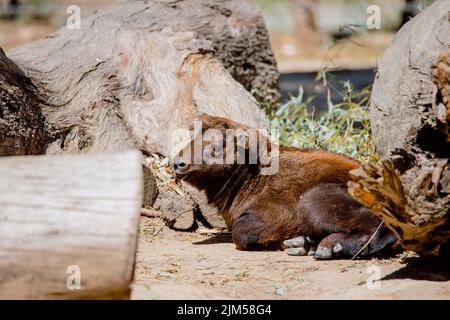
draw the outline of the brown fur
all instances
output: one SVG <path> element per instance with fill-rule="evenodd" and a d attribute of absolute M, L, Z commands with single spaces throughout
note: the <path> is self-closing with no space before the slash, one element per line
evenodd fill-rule
<path fill-rule="evenodd" d="M 340 243 L 343 247 L 342 254 L 349 255 L 356 253 L 376 230 L 381 221 L 347 194 L 346 184 L 349 179 L 349 171 L 360 166 L 358 162 L 343 155 L 317 150 L 309 150 L 280 146 L 279 171 L 274 175 L 260 175 L 261 164 L 191 164 L 177 170 L 177 163 L 183 160 L 179 157 L 174 160 L 177 177 L 186 181 L 201 190 L 205 190 L 210 201 L 216 205 L 232 232 L 233 240 L 238 248 L 246 250 L 259 249 L 279 249 L 283 240 L 289 239 L 300 235 L 310 236 L 321 241 L 320 245 L 332 249 L 335 244 Z M 203 130 L 212 128 L 219 129 L 224 135 L 226 129 L 247 128 L 239 124 L 223 118 L 202 115 Z M 378 251 L 396 240 L 392 232 L 383 226 L 374 240 L 361 254 L 368 254 Z M 186 148 L 193 148 L 193 140 Z"/>

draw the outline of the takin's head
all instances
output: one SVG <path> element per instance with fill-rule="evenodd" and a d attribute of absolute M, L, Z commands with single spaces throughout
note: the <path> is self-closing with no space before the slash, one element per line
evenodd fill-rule
<path fill-rule="evenodd" d="M 248 167 L 254 171 L 258 169 L 259 161 L 258 152 L 264 148 L 257 148 L 257 145 L 268 145 L 264 139 L 268 135 L 261 135 L 259 130 L 253 129 L 225 118 L 202 114 L 194 123 L 192 130 L 193 134 L 190 141 L 185 146 L 173 159 L 173 167 L 175 175 L 179 179 L 184 179 L 189 182 L 195 178 L 195 180 L 203 178 L 224 177 L 237 167 Z"/>

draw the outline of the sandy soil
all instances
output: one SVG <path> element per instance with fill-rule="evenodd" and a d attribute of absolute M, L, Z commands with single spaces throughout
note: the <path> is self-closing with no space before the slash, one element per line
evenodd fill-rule
<path fill-rule="evenodd" d="M 137 299 L 450 299 L 450 265 L 448 261 L 419 259 L 411 253 L 404 253 L 391 258 L 363 260 L 353 260 L 316 261 L 311 257 L 291 257 L 282 252 L 248 252 L 236 250 L 228 235 L 209 235 L 198 232 L 192 233 L 176 232 L 164 227 L 159 220 L 143 218 L 141 228 L 132 298 Z M 372 266 L 379 267 L 381 281 L 375 281 L 377 269 Z"/>

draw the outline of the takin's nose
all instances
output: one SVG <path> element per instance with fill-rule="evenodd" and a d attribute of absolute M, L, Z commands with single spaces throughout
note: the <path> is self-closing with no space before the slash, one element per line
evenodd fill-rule
<path fill-rule="evenodd" d="M 174 159 L 173 164 L 173 168 L 175 172 L 176 173 L 180 173 L 187 168 L 187 164 L 185 160 L 177 156 Z"/>

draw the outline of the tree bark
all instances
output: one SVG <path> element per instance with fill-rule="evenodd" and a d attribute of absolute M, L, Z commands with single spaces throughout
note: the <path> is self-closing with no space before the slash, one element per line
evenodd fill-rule
<path fill-rule="evenodd" d="M 405 25 L 398 33 L 392 43 L 380 59 L 376 78 L 373 86 L 370 111 L 374 142 L 382 158 L 382 162 L 377 166 L 370 166 L 353 172 L 353 178 L 349 190 L 352 195 L 382 218 L 396 233 L 404 248 L 415 251 L 424 256 L 434 256 L 439 254 L 439 248 L 450 238 L 450 173 L 449 96 L 450 63 L 448 50 L 450 43 L 449 1 L 437 1 Z"/>
<path fill-rule="evenodd" d="M 39 102 L 36 95 L 36 89 L 32 83 L 14 63 L 8 59 L 0 47 L 0 156 L 25 155 L 40 154 L 44 152 L 45 137 L 44 122 L 44 118 L 41 113 Z"/>
<path fill-rule="evenodd" d="M 0 299 L 61 299 L 84 298 L 98 299 L 113 298 L 129 298 L 131 281 L 133 276 L 138 224 L 142 199 L 142 170 L 139 152 L 129 151 L 124 153 L 104 155 L 16 157 L 0 158 L 0 235 Z M 77 289 L 77 279 L 80 279 L 81 288 Z"/>
<path fill-rule="evenodd" d="M 253 92 L 259 102 L 269 102 L 274 108 L 279 105 L 281 97 L 279 90 L 279 73 L 277 69 L 277 65 L 270 46 L 269 37 L 264 20 L 257 8 L 250 1 L 232 0 L 195 0 L 165 1 L 149 0 L 148 5 L 152 8 L 152 13 L 147 12 L 142 16 L 158 25 L 164 27 L 171 26 L 176 31 L 192 31 L 198 34 L 200 38 L 210 41 L 216 58 L 220 61 L 233 78 L 243 85 L 247 91 Z M 136 0 L 125 0 L 121 2 L 136 2 Z"/>

